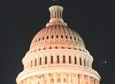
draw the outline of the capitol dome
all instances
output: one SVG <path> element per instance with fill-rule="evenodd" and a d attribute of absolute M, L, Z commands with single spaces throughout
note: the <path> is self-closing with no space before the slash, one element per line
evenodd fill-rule
<path fill-rule="evenodd" d="M 84 42 L 83 41 L 79 34 L 73 30 L 72 30 L 69 28 L 67 26 L 53 23 L 53 24 L 44 28 L 36 34 L 33 40 L 32 41 L 30 49 L 32 50 L 36 50 L 44 48 L 48 48 L 48 46 L 53 48 L 56 47 L 62 47 L 67 48 L 68 45 L 68 48 L 72 48 L 75 49 L 79 47 L 80 48 L 85 48 Z"/>
<path fill-rule="evenodd" d="M 85 48 L 84 42 L 83 41 L 79 34 L 75 31 L 69 28 L 65 22 L 63 21 L 62 16 L 61 13 L 62 13 L 63 8 L 60 6 L 53 6 L 49 8 L 51 14 L 51 18 L 49 22 L 50 23 L 47 23 L 46 27 L 39 31 L 35 36 L 32 41 L 30 48 L 30 52 L 41 50 L 51 48 L 66 48 L 75 49 L 80 48 L 78 49 L 82 48 L 81 49 Z M 58 16 L 54 15 L 58 13 L 60 15 L 61 15 L 61 16 Z M 58 8 L 57 9 L 57 10 L 54 9 Z M 85 49 L 84 50 L 85 52 Z"/>
<path fill-rule="evenodd" d="M 24 69 L 18 76 L 16 80 L 17 84 L 99 84 L 100 80 L 100 75 L 93 69 L 92 68 L 93 57 L 91 56 L 89 52 L 86 48 L 84 43 L 82 39 L 78 33 L 68 27 L 67 23 L 65 23 L 62 17 L 62 15 L 63 7 L 56 5 L 49 7 L 50 15 L 50 19 L 49 21 L 44 28 L 41 29 L 34 37 L 30 45 L 29 51 L 26 53 L 22 61 L 23 65 L 24 65 Z"/>

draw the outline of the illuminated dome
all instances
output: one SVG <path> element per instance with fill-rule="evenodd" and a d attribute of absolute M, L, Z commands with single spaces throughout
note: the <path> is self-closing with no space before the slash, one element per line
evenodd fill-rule
<path fill-rule="evenodd" d="M 65 22 L 63 21 L 62 16 L 57 16 L 59 15 L 56 16 L 57 12 L 60 15 L 61 15 L 63 8 L 59 6 L 53 6 L 49 8 L 51 14 L 51 18 L 49 22 L 46 26 L 46 27 L 42 29 L 42 30 L 37 33 L 32 41 L 31 45 L 30 50 L 33 51 L 41 50 L 45 48 L 47 49 L 49 47 L 54 48 L 58 47 L 57 48 L 59 47 L 60 48 L 70 48 L 74 49 L 79 48 L 85 48 L 84 42 L 83 41 L 79 34 L 73 30 L 69 28 Z"/>
<path fill-rule="evenodd" d="M 62 48 L 62 47 L 65 48 L 70 48 L 74 49 L 79 48 L 85 48 L 82 38 L 79 36 L 80 35 L 66 26 L 65 25 L 55 24 L 55 23 L 51 25 L 44 28 L 39 32 L 37 34 L 32 41 L 30 49 L 32 51 L 42 50 L 41 49 L 50 47 L 55 48 L 57 47 Z"/>
<path fill-rule="evenodd" d="M 31 43 L 29 51 L 26 54 L 22 61 L 24 66 L 24 70 L 19 74 L 16 80 L 17 82 L 17 84 L 99 84 L 100 80 L 100 76 L 99 75 L 92 67 L 93 58 L 85 47 L 84 43 L 80 35 L 73 30 L 69 28 L 65 22 L 63 21 L 62 16 L 63 7 L 59 6 L 55 5 L 57 6 L 52 6 L 49 8 L 50 12 L 50 19 L 48 23 L 47 22 L 46 27 L 43 28 L 36 34 Z"/>

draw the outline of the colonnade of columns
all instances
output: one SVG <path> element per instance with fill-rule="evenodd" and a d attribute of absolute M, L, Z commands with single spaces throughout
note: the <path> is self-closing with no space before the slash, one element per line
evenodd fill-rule
<path fill-rule="evenodd" d="M 23 80 L 18 82 L 17 84 L 99 84 L 99 81 L 96 79 L 92 77 L 86 76 L 88 75 L 77 74 L 69 73 L 71 74 L 67 73 L 51 73 L 42 75 L 38 76 L 35 76 L 29 77 Z"/>
<path fill-rule="evenodd" d="M 71 64 L 80 66 L 89 67 L 89 68 L 92 67 L 92 63 L 90 58 L 86 57 L 85 58 L 82 56 L 80 56 L 76 55 L 78 56 L 72 55 L 67 55 L 69 56 L 65 55 L 56 55 L 58 56 L 53 55 L 49 56 L 50 55 L 46 56 L 40 56 L 32 57 L 31 60 L 26 60 L 24 63 L 24 69 L 30 69 L 30 68 L 38 66 L 38 67 L 42 65 L 53 64 L 63 64 L 61 63 L 66 64 Z"/>

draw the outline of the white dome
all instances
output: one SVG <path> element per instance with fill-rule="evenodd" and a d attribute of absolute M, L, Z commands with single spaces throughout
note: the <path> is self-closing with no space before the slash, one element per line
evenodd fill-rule
<path fill-rule="evenodd" d="M 57 24 L 53 24 L 53 25 L 48 26 L 44 28 L 36 34 L 32 41 L 31 45 L 30 50 L 35 50 L 44 48 L 49 46 L 53 48 L 54 46 L 57 47 L 61 47 L 68 48 L 66 47 L 74 49 L 77 48 L 85 48 L 84 42 L 83 41 L 79 34 L 72 30 L 68 27 L 64 25 Z"/>
<path fill-rule="evenodd" d="M 60 6 L 53 6 L 49 8 L 51 14 L 49 15 L 51 15 L 51 19 L 50 19 L 49 23 L 47 23 L 46 27 L 41 30 L 36 34 L 31 43 L 30 50 L 30 51 L 34 51 L 41 50 L 44 48 L 53 47 L 51 48 L 58 47 L 69 48 L 73 49 L 80 48 L 85 48 L 84 42 L 83 41 L 79 34 L 75 31 L 69 28 L 65 22 L 63 21 L 62 16 L 62 12 L 63 8 Z"/>
<path fill-rule="evenodd" d="M 59 6 L 53 6 L 49 8 L 51 15 L 50 13 L 51 20 L 50 18 L 49 23 L 47 23 L 45 28 L 43 28 L 36 34 L 31 43 L 29 51 L 26 54 L 22 61 L 24 66 L 24 70 L 19 74 L 16 80 L 17 82 L 17 84 L 99 84 L 100 78 L 99 74 L 93 69 L 92 68 L 93 57 L 90 54 L 86 49 L 83 41 L 79 34 L 77 33 L 73 30 L 69 28 L 62 18 L 62 13 L 63 7 Z"/>

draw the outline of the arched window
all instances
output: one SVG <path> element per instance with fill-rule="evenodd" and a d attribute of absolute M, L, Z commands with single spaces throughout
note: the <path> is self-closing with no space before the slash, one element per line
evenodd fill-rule
<path fill-rule="evenodd" d="M 41 39 L 44 40 L 44 37 Z"/>
<path fill-rule="evenodd" d="M 59 63 L 59 56 L 57 56 L 57 63 Z"/>
<path fill-rule="evenodd" d="M 56 35 L 56 38 L 58 38 L 58 35 Z"/>
<path fill-rule="evenodd" d="M 64 49 L 63 45 L 62 48 L 63 49 Z"/>
<path fill-rule="evenodd" d="M 75 64 L 77 64 L 77 57 L 75 55 L 74 60 Z"/>
<path fill-rule="evenodd" d="M 76 40 L 76 37 L 74 37 L 74 40 Z"/>
<path fill-rule="evenodd" d="M 55 49 L 58 49 L 57 45 L 56 47 L 55 45 Z"/>
<path fill-rule="evenodd" d="M 63 57 L 63 63 L 65 63 L 65 54 Z"/>
<path fill-rule="evenodd" d="M 61 35 L 61 38 L 63 38 L 63 35 Z"/>
<path fill-rule="evenodd" d="M 37 59 L 35 59 L 35 66 L 37 66 Z"/>
<path fill-rule="evenodd" d="M 51 56 L 51 63 L 53 63 L 53 56 Z"/>
<path fill-rule="evenodd" d="M 51 35 L 52 40 L 53 39 L 53 35 Z"/>
<path fill-rule="evenodd" d="M 49 48 L 50 49 L 52 49 L 51 45 Z"/>
<path fill-rule="evenodd" d="M 80 65 L 82 65 L 82 60 L 83 59 L 79 58 L 80 62 Z"/>
<path fill-rule="evenodd" d="M 72 36 L 70 36 L 70 39 L 72 39 Z"/>
<path fill-rule="evenodd" d="M 68 36 L 66 34 L 66 39 L 68 39 Z"/>
<path fill-rule="evenodd" d="M 42 38 L 39 38 L 39 42 L 41 39 Z"/>
<path fill-rule="evenodd" d="M 49 39 L 49 36 L 47 36 L 47 39 Z"/>
<path fill-rule="evenodd" d="M 41 56 L 40 58 L 40 64 L 39 62 L 40 66 L 42 62 Z"/>
<path fill-rule="evenodd" d="M 86 62 L 84 58 L 84 66 L 86 66 Z"/>
<path fill-rule="evenodd" d="M 71 63 L 71 56 L 69 56 L 69 63 Z"/>
<path fill-rule="evenodd" d="M 47 56 L 45 56 L 45 64 L 47 64 Z"/>

